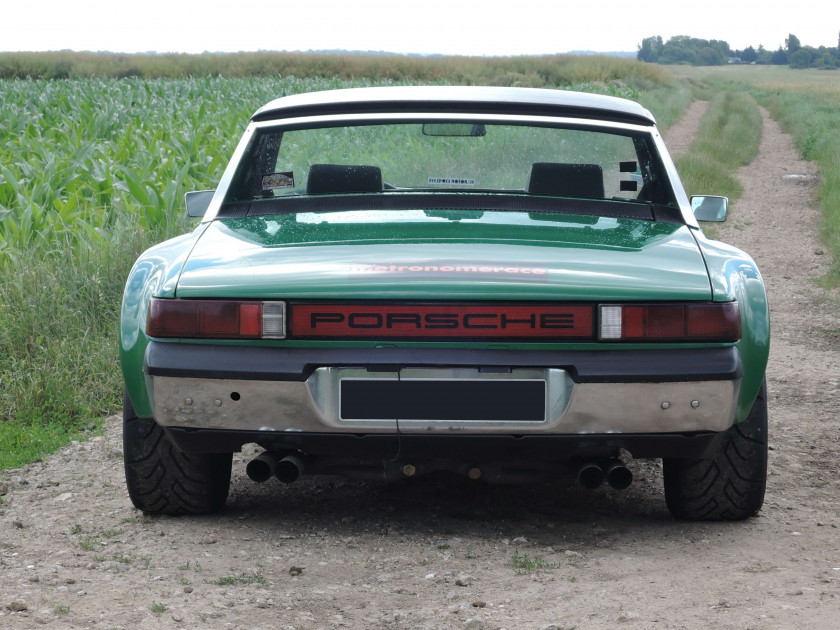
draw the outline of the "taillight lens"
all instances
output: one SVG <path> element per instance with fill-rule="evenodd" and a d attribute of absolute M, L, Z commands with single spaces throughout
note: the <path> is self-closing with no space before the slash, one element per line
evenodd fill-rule
<path fill-rule="evenodd" d="M 636 304 L 599 305 L 599 340 L 606 341 L 651 342 L 733 342 L 741 339 L 741 318 L 737 302 L 722 303 Z M 277 301 L 192 300 L 152 298 L 148 314 L 147 333 L 150 337 L 175 338 L 243 339 L 284 339 L 286 335 L 286 302 Z"/>
<path fill-rule="evenodd" d="M 150 305 L 147 322 L 147 334 L 152 337 L 235 339 L 285 339 L 285 302 L 232 301 L 228 300 L 194 300 L 162 299 L 152 298 Z"/>
<path fill-rule="evenodd" d="M 737 302 L 719 303 L 651 304 L 603 305 L 599 307 L 599 338 L 604 341 L 635 341 L 639 342 L 652 341 L 703 342 L 734 342 L 741 338 L 741 321 L 739 308 Z"/>

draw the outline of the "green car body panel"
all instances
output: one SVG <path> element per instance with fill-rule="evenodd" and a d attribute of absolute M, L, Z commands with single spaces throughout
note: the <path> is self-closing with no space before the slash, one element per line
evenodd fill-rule
<path fill-rule="evenodd" d="M 710 300 L 711 291 L 703 261 L 688 227 L 635 221 L 591 218 L 597 223 L 584 226 L 521 217 L 514 213 L 490 213 L 466 225 L 460 222 L 399 223 L 399 213 L 384 212 L 380 221 L 358 225 L 334 223 L 296 224 L 294 216 L 214 221 L 197 243 L 180 276 L 176 297 L 335 298 L 386 299 L 446 299 L 583 301 L 590 300 Z M 459 267 L 482 265 L 497 268 L 538 267 L 548 272 L 537 281 L 517 273 L 492 272 L 476 284 L 475 276 L 411 278 L 409 268 L 428 265 Z M 396 272 L 366 275 L 352 272 L 365 266 L 397 266 Z M 326 219 L 341 219 L 333 214 Z"/>
<path fill-rule="evenodd" d="M 388 212 L 357 222 L 333 213 L 304 224 L 291 215 L 220 220 L 202 224 L 195 231 L 152 248 L 137 261 L 127 281 L 121 325 L 121 357 L 128 390 L 138 413 L 151 415 L 141 364 L 148 340 L 142 333 L 150 297 L 296 299 L 433 300 L 445 295 L 448 300 L 598 302 L 653 302 L 663 300 L 708 301 L 739 301 L 745 337 L 735 344 L 741 351 L 745 374 L 736 422 L 746 417 L 760 385 L 769 350 L 769 315 L 766 296 L 757 267 L 749 256 L 730 246 L 706 239 L 700 231 L 679 225 L 592 217 L 535 217 L 520 213 L 475 213 L 468 223 L 431 218 L 406 222 Z M 431 266 L 498 268 L 491 278 L 476 282 L 474 276 L 409 278 L 411 268 Z M 507 347 L 538 350 L 588 348 L 632 349 L 662 347 L 653 345 L 601 343 L 506 343 Z M 312 342 L 307 341 L 247 341 L 253 345 L 324 346 L 375 346 L 377 342 Z M 397 274 L 358 275 L 358 269 L 375 265 L 393 267 Z M 547 270 L 544 279 L 534 280 L 514 271 L 527 266 Z M 438 342 L 439 347 L 488 347 L 499 343 Z M 394 345 L 408 347 L 429 342 L 388 341 Z M 671 347 L 693 347 L 689 344 L 667 344 Z"/>

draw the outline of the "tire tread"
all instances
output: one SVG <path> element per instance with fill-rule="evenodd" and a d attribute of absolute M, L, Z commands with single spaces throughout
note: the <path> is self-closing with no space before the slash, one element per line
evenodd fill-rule
<path fill-rule="evenodd" d="M 763 382 L 750 414 L 745 421 L 727 430 L 716 454 L 712 459 L 663 459 L 666 504 L 675 517 L 688 520 L 740 520 L 755 515 L 763 505 L 767 474 L 767 417 L 766 382 Z"/>
<path fill-rule="evenodd" d="M 163 430 L 153 419 L 137 417 L 126 392 L 124 399 L 123 428 L 123 439 L 126 482 L 130 498 L 135 506 L 147 513 L 175 515 L 208 513 L 218 511 L 224 504 L 229 492 L 232 457 L 230 453 L 199 454 L 180 451 L 168 438 Z"/>

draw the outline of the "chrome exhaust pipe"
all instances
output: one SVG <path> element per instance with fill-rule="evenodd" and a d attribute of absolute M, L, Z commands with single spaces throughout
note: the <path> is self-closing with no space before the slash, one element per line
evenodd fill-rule
<path fill-rule="evenodd" d="M 611 460 L 607 466 L 604 473 L 607 483 L 613 488 L 619 490 L 625 490 L 631 485 L 633 478 L 632 472 L 619 460 Z"/>
<path fill-rule="evenodd" d="M 577 475 L 578 482 L 585 488 L 590 489 L 595 489 L 601 486 L 605 479 L 605 474 L 603 469 L 595 462 L 586 462 L 579 467 Z"/>
<path fill-rule="evenodd" d="M 264 482 L 271 478 L 275 473 L 275 469 L 278 462 L 278 455 L 270 451 L 266 451 L 249 462 L 246 466 L 246 475 L 253 481 L 260 483 Z"/>
<path fill-rule="evenodd" d="M 291 483 L 298 480 L 305 470 L 305 463 L 302 457 L 295 455 L 287 455 L 277 462 L 274 468 L 274 474 L 277 479 L 284 483 Z"/>

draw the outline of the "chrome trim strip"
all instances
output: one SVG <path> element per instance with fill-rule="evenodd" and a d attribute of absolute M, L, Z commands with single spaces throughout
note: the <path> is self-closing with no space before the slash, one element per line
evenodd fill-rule
<path fill-rule="evenodd" d="M 573 383 L 564 370 L 528 368 L 501 374 L 463 368 L 428 369 L 417 368 L 391 372 L 368 372 L 362 368 L 325 368 L 317 369 L 307 382 L 205 379 L 147 376 L 147 385 L 152 395 L 156 419 L 162 426 L 250 431 L 322 432 L 345 433 L 389 433 L 554 434 L 665 433 L 704 431 L 723 431 L 733 425 L 741 379 L 729 380 L 653 383 Z M 544 378 L 547 384 L 546 421 L 480 422 L 369 420 L 343 421 L 339 416 L 340 402 L 337 395 L 341 378 L 476 378 L 480 379 L 515 378 Z"/>

